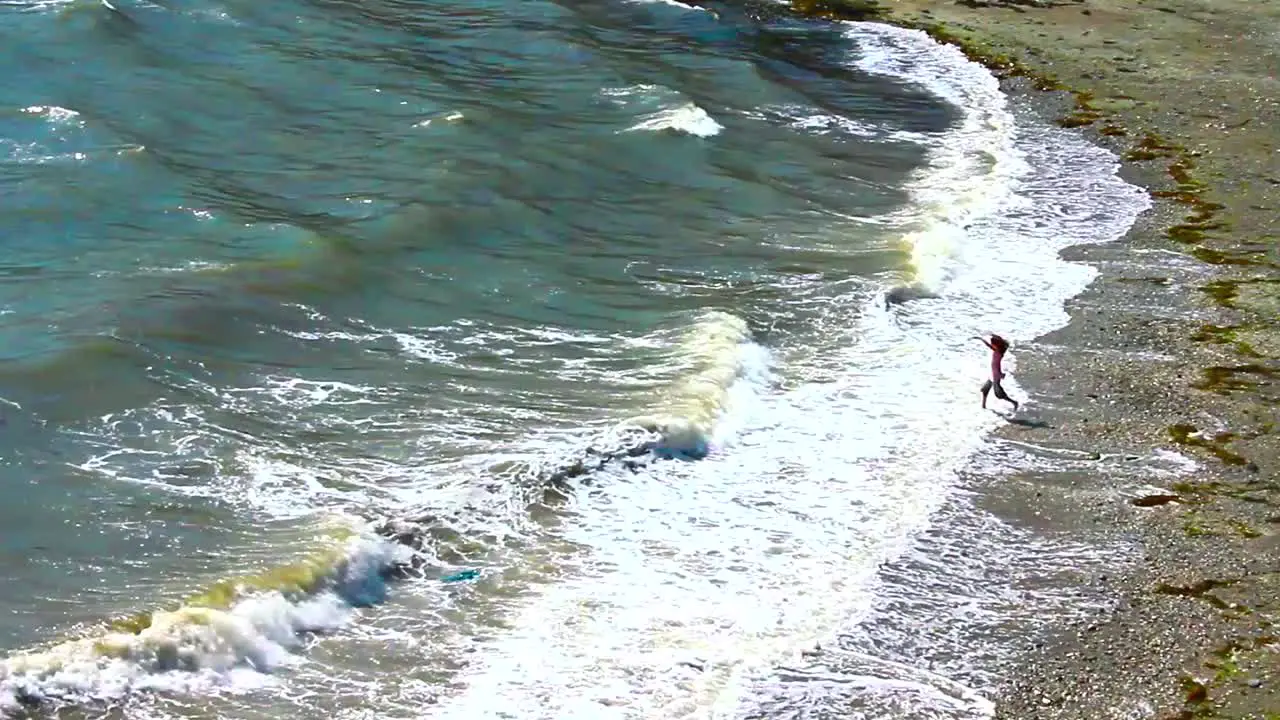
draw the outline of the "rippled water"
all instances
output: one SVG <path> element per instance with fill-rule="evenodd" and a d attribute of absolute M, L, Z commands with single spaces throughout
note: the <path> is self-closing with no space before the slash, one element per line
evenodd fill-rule
<path fill-rule="evenodd" d="M 1011 110 L 989 74 L 920 34 L 871 25 L 760 19 L 731 2 L 704 11 L 674 3 L 606 2 L 124 2 L 1 5 L 0 205 L 0 484 L 0 605 L 0 711 L 75 706 L 90 712 L 162 717 L 821 717 L 853 709 L 870 717 L 984 717 L 983 675 L 961 658 L 941 669 L 911 637 L 939 617 L 885 605 L 903 591 L 937 613 L 957 611 L 969 580 L 929 580 L 938 541 L 976 523 L 988 538 L 1014 537 L 966 504 L 958 476 L 998 418 L 975 402 L 987 361 L 971 334 L 998 331 L 1018 345 L 1063 323 L 1062 301 L 1084 287 L 1093 270 L 1056 260 L 1062 246 L 1115 239 L 1147 201 L 1114 176 L 1114 157 Z M 796 654 L 857 627 L 869 639 L 831 667 L 795 669 Z M 384 518 L 415 519 L 423 577 L 388 577 L 413 551 L 373 531 Z M 919 299 L 885 306 L 891 288 Z"/>

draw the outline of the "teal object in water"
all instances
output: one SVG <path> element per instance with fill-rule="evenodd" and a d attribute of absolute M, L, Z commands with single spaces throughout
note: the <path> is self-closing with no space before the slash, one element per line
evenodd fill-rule
<path fill-rule="evenodd" d="M 481 571 L 474 569 L 468 569 L 443 577 L 442 582 L 448 583 L 461 582 L 477 578 L 479 577 Z"/>

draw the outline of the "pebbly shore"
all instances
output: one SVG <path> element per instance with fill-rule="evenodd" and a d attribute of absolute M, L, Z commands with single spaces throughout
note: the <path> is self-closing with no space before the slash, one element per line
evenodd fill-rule
<path fill-rule="evenodd" d="M 1106 472 L 1043 472 L 1016 477 L 987 499 L 1015 521 L 1033 505 L 1043 532 L 1070 532 L 1102 542 L 1122 537 L 1135 548 L 1133 564 L 1080 582 L 1107 610 L 1088 620 L 1052 628 L 1021 661 L 996 699 L 996 717 L 1025 720 L 1222 718 L 1280 719 L 1280 471 L 1280 4 L 1243 0 L 886 0 L 881 3 L 797 1 L 806 13 L 880 21 L 921 29 L 992 68 L 1014 97 L 1120 155 L 1123 177 L 1153 194 L 1154 205 L 1119 243 L 1071 248 L 1063 257 L 1099 268 L 1099 278 L 1068 306 L 1068 326 L 1015 349 L 1019 384 L 1034 397 L 1037 423 L 1010 424 L 999 437 L 1054 450 L 1139 458 L 1165 448 L 1196 459 L 1198 468 L 1173 484 L 1118 482 Z"/>

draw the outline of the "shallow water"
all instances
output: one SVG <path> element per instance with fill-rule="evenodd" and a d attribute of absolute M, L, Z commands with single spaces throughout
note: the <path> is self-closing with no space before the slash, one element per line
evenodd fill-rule
<path fill-rule="evenodd" d="M 880 576 L 881 564 L 932 552 L 917 539 L 979 522 L 958 478 L 998 418 L 975 403 L 987 359 L 971 334 L 1001 332 L 1017 345 L 1063 323 L 1062 302 L 1085 286 L 1093 271 L 1055 259 L 1062 246 L 1115 239 L 1147 201 L 1115 177 L 1114 157 L 1012 111 L 989 74 L 920 34 L 871 25 L 760 21 L 730 3 L 709 12 L 672 3 L 470 2 L 439 7 L 404 2 L 5 3 L 0 58 L 14 79 L 0 89 L 0 245 L 0 479 L 7 502 L 0 509 L 0 644 L 10 656 L 0 673 L 0 709 L 41 702 L 160 717 L 753 717 L 819 717 L 780 668 L 816 642 L 862 627 L 880 648 L 821 682 L 858 689 L 832 702 L 870 716 L 983 717 L 982 674 L 959 661 L 933 674 L 904 629 L 883 621 L 883 600 L 932 576 L 906 562 L 904 585 Z M 659 433 L 658 454 L 548 484 L 552 467 L 626 425 Z M 371 534 L 368 520 L 432 516 L 428 577 L 387 584 L 379 573 L 406 551 Z M 271 571 L 235 598 L 181 602 L 223 578 Z M 299 557 L 329 549 L 316 573 L 337 583 L 292 594 Z M 141 633 L 107 634 L 106 620 L 164 608 Z M 924 298 L 886 308 L 884 293 L 905 286 Z M 443 574 L 479 569 L 475 580 L 442 584 Z"/>

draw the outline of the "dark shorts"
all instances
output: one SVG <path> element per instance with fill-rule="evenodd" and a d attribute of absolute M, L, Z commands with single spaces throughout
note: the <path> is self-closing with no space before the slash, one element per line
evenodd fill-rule
<path fill-rule="evenodd" d="M 1012 402 L 1012 400 L 1003 389 L 1001 384 L 988 379 L 982 386 L 981 391 L 984 395 L 989 391 L 994 390 L 995 398 Z"/>

